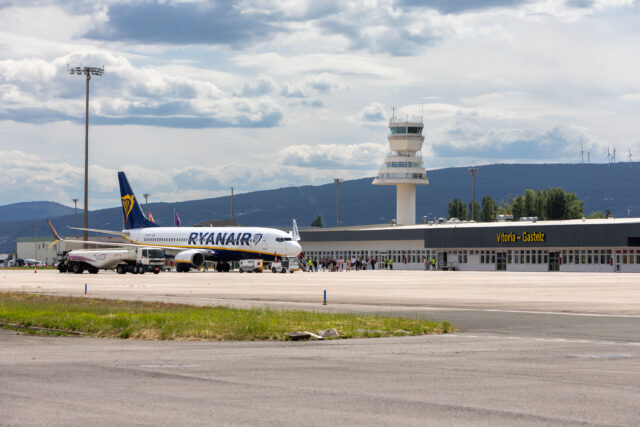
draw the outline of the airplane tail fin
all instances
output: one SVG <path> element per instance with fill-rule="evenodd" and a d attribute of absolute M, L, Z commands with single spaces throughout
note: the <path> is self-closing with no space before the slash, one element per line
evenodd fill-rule
<path fill-rule="evenodd" d="M 124 172 L 118 172 L 118 176 L 121 194 L 121 200 L 124 217 L 124 229 L 131 229 L 153 227 L 157 227 L 158 225 L 148 220 L 145 216 L 136 198 Z"/>
<path fill-rule="evenodd" d="M 297 241 L 301 240 L 300 239 L 300 237 L 296 220 L 294 218 L 293 220 L 292 239 L 292 240 Z"/>

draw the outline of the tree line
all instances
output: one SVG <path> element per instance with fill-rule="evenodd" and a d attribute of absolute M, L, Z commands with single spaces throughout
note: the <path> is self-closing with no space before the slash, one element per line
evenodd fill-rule
<path fill-rule="evenodd" d="M 470 201 L 467 205 L 461 198 L 455 198 L 449 202 L 448 211 L 449 218 L 457 218 L 461 220 L 472 220 L 486 222 L 496 221 L 496 215 L 513 215 L 513 220 L 517 221 L 522 217 L 536 217 L 540 220 L 554 220 L 577 219 L 584 217 L 584 202 L 578 199 L 576 193 L 568 193 L 560 188 L 552 188 L 544 190 L 535 190 L 527 189 L 524 194 L 512 197 L 507 201 L 503 200 L 499 203 L 490 196 L 483 197 L 480 204 L 476 201 L 474 218 L 471 218 L 472 206 Z M 589 217 L 604 217 L 603 212 L 596 212 Z"/>

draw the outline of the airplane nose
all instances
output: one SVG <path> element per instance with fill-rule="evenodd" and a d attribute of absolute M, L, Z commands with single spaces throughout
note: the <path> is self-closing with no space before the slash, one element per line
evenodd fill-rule
<path fill-rule="evenodd" d="M 298 256 L 302 250 L 301 246 L 299 243 L 295 242 L 291 242 L 291 246 L 292 256 Z"/>

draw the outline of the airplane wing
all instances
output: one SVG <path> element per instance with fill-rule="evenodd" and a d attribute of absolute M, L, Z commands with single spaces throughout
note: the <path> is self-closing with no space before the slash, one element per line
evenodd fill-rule
<path fill-rule="evenodd" d="M 140 245 L 129 243 L 101 242 L 103 241 L 89 241 L 74 239 L 68 239 L 60 236 L 55 229 L 50 221 L 51 220 L 47 220 L 48 225 L 52 233 L 55 240 L 49 245 L 49 249 L 54 245 L 60 241 L 71 242 L 85 243 L 92 244 L 97 244 L 107 246 L 113 246 L 124 247 L 122 246 L 131 247 L 141 246 Z M 124 237 L 122 233 L 108 232 L 111 234 L 115 234 Z M 103 231 L 105 230 L 90 230 L 92 231 Z M 85 229 L 77 228 L 76 229 L 83 230 Z M 74 228 L 73 226 L 69 228 Z M 87 231 L 90 231 L 88 228 Z"/>
<path fill-rule="evenodd" d="M 60 241 L 93 244 L 104 246 L 123 247 L 147 247 L 162 248 L 162 249 L 178 253 L 190 249 L 186 249 L 183 247 L 179 247 L 164 245 L 153 245 L 134 243 L 122 243 L 98 241 L 87 241 L 75 239 L 70 239 L 59 236 L 59 235 L 49 220 L 47 222 L 55 240 L 49 247 L 51 247 Z M 85 229 L 88 231 L 92 231 L 103 232 L 119 236 L 127 239 L 127 236 L 123 233 L 119 233 L 107 230 Z M 202 253 L 206 256 L 214 256 L 216 251 L 207 249 L 191 249 Z M 71 228 L 81 230 L 86 230 L 82 228 L 70 227 Z"/>
<path fill-rule="evenodd" d="M 116 231 L 108 230 L 94 229 L 86 228 L 72 227 L 68 227 L 68 228 L 76 230 L 85 231 L 95 232 L 120 236 L 123 236 L 124 233 Z"/>

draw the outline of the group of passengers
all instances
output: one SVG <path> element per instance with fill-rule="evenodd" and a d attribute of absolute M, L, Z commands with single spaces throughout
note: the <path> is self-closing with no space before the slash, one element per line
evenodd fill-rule
<path fill-rule="evenodd" d="M 349 259 L 337 258 L 325 258 L 313 259 L 309 258 L 305 263 L 306 271 L 311 272 L 326 271 L 335 272 L 350 271 L 375 270 L 377 265 L 378 268 L 393 269 L 393 259 L 386 259 L 382 261 L 382 267 L 376 258 L 370 257 L 353 257 Z"/>

